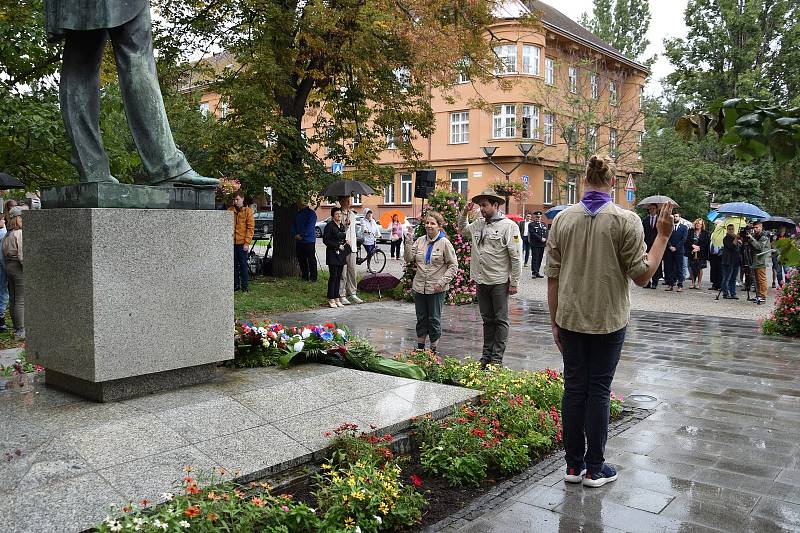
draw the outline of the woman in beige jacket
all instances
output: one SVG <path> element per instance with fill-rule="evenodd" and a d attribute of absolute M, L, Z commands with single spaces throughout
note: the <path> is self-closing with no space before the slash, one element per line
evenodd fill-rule
<path fill-rule="evenodd" d="M 404 255 L 406 263 L 415 263 L 416 271 L 412 285 L 417 320 L 416 329 L 418 340 L 417 349 L 424 349 L 426 336 L 430 338 L 430 347 L 434 354 L 437 350 L 437 343 L 441 336 L 441 315 L 445 297 L 458 268 L 457 258 L 453 247 L 443 230 L 444 220 L 440 212 L 428 211 L 423 219 L 425 234 L 412 243 L 412 235 L 409 230 L 404 239 Z"/>

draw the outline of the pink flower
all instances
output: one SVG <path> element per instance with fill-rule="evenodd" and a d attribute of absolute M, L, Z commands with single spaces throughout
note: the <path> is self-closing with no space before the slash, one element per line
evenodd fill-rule
<path fill-rule="evenodd" d="M 285 505 L 282 505 L 281 508 L 284 512 L 289 512 L 289 507 Z"/>

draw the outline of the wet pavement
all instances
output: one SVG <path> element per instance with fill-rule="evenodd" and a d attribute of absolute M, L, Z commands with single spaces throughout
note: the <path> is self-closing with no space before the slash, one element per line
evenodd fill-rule
<path fill-rule="evenodd" d="M 503 506 L 490 509 L 472 521 L 462 520 L 450 527 L 450 531 L 476 532 L 561 531 L 800 531 L 800 340 L 761 336 L 754 320 L 680 315 L 663 312 L 634 311 L 613 388 L 631 405 L 655 410 L 650 417 L 608 441 L 606 460 L 619 469 L 619 480 L 598 490 L 565 485 L 561 468 L 543 479 L 526 486 Z M 345 307 L 332 313 L 327 310 L 299 313 L 281 318 L 288 322 L 340 321 L 365 336 L 388 355 L 414 347 L 414 309 L 410 304 L 388 302 Z M 549 320 L 543 301 L 511 300 L 511 332 L 504 363 L 516 369 L 562 368 L 561 359 L 550 335 Z M 478 356 L 481 343 L 481 321 L 476 306 L 446 307 L 443 318 L 444 335 L 440 343 L 441 354 Z"/>

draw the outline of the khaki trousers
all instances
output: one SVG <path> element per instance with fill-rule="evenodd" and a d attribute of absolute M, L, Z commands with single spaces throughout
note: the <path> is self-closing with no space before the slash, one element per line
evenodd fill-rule
<path fill-rule="evenodd" d="M 347 255 L 346 263 L 344 266 L 344 270 L 342 274 L 340 294 L 342 296 L 350 296 L 355 295 L 357 291 L 356 280 L 356 253 L 354 249 L 353 252 Z"/>
<path fill-rule="evenodd" d="M 752 268 L 755 274 L 756 280 L 756 292 L 758 297 L 762 298 L 766 298 L 767 290 L 767 277 L 766 268 Z"/>

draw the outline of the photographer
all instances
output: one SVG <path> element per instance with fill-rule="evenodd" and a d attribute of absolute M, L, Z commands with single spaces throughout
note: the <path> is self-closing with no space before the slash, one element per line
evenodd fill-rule
<path fill-rule="evenodd" d="M 759 305 L 766 301 L 767 285 L 767 262 L 769 261 L 771 266 L 771 248 L 768 236 L 763 231 L 763 226 L 760 221 L 756 221 L 753 225 L 752 231 L 747 232 L 747 241 L 752 251 L 752 256 L 751 267 L 755 275 L 756 281 L 756 297 L 755 302 Z"/>
<path fill-rule="evenodd" d="M 739 299 L 736 295 L 736 282 L 741 260 L 741 256 L 740 252 L 742 241 L 741 237 L 736 233 L 734 224 L 728 224 L 726 228 L 727 232 L 723 240 L 722 265 L 722 290 L 724 299 Z"/>

